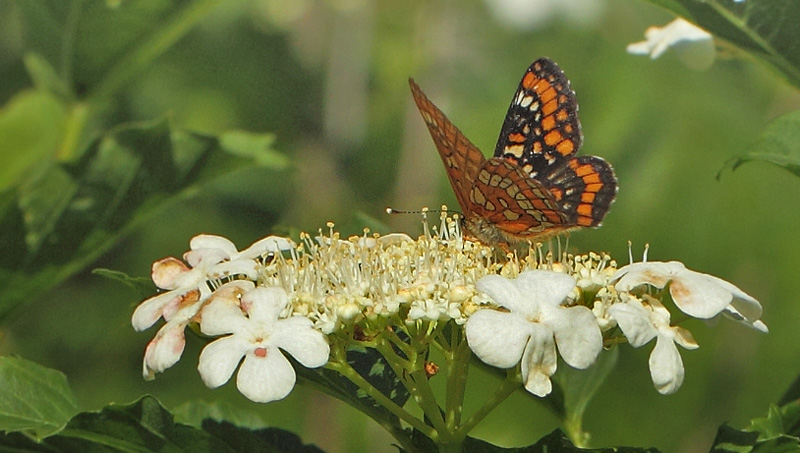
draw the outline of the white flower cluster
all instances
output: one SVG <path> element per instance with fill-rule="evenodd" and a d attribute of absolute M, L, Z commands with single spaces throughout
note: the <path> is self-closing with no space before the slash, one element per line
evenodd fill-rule
<path fill-rule="evenodd" d="M 635 348 L 657 339 L 649 364 L 656 390 L 667 395 L 679 389 L 683 379 L 683 366 L 675 343 L 689 350 L 698 347 L 687 330 L 670 324 L 670 314 L 662 300 L 668 290 L 675 307 L 691 317 L 708 319 L 724 314 L 766 332 L 758 302 L 731 284 L 711 276 L 690 271 L 679 263 L 640 262 L 618 269 L 610 257 L 597 255 L 551 257 L 534 248 L 524 259 L 512 253 L 502 257 L 492 248 L 463 239 L 455 221 L 443 217 L 440 231 L 414 240 L 403 234 L 364 236 L 341 240 L 335 232 L 313 239 L 304 234 L 299 245 L 286 238 L 267 236 L 240 253 L 230 241 L 218 236 L 200 235 L 193 238 L 183 261 L 170 257 L 155 262 L 152 271 L 153 281 L 163 292 L 139 304 L 131 322 L 136 330 L 145 330 L 162 318 L 166 321 L 146 348 L 142 372 L 147 380 L 175 364 L 184 352 L 186 326 L 196 324 L 202 334 L 215 338 L 201 352 L 198 369 L 204 382 L 211 388 L 226 384 L 238 367 L 237 387 L 247 398 L 261 403 L 285 398 L 295 384 L 295 373 L 284 353 L 288 353 L 302 365 L 311 368 L 327 365 L 333 342 L 352 342 L 354 327 L 367 339 L 412 326 L 434 326 L 453 321 L 455 329 L 462 325 L 470 348 L 484 363 L 501 368 L 520 367 L 523 384 L 534 395 L 550 394 L 559 354 L 566 364 L 581 369 L 591 366 L 603 348 L 624 337 Z"/>
<path fill-rule="evenodd" d="M 526 271 L 513 280 L 488 275 L 478 282 L 478 289 L 490 295 L 495 302 L 509 311 L 483 310 L 473 315 L 466 324 L 467 339 L 474 353 L 486 363 L 497 367 L 508 368 L 520 363 L 523 381 L 527 390 L 539 396 L 550 394 L 551 388 L 550 377 L 556 372 L 556 348 L 567 365 L 584 370 L 594 363 L 604 344 L 603 338 L 613 338 L 617 326 L 632 347 L 641 347 L 656 338 L 656 344 L 649 361 L 652 381 L 661 394 L 672 394 L 681 386 L 684 375 L 683 364 L 675 344 L 691 350 L 699 347 L 687 329 L 670 325 L 670 313 L 659 299 L 650 294 L 652 290 L 668 288 L 675 306 L 686 315 L 707 320 L 724 314 L 765 333 L 768 329 L 760 319 L 762 308 L 756 300 L 733 285 L 716 277 L 688 270 L 679 262 L 644 262 L 627 265 L 609 275 L 610 268 L 595 271 L 596 279 L 580 278 L 588 272 L 584 266 L 572 275 L 543 270 Z M 596 287 L 601 282 L 592 310 L 575 302 L 574 291 L 579 281 L 586 288 Z"/>

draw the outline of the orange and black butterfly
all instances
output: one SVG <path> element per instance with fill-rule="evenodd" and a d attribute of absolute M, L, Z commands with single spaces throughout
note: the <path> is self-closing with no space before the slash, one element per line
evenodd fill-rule
<path fill-rule="evenodd" d="M 478 148 L 469 141 L 425 95 L 413 79 L 409 80 L 414 99 L 435 143 L 464 216 L 464 228 L 481 242 L 491 245 L 543 239 L 578 227 L 598 227 L 616 196 L 617 181 L 612 168 L 605 160 L 595 156 L 575 156 L 582 142 L 577 102 L 568 80 L 558 65 L 546 58 L 540 58 L 527 69 L 513 98 L 503 124 L 493 158 L 486 159 Z"/>

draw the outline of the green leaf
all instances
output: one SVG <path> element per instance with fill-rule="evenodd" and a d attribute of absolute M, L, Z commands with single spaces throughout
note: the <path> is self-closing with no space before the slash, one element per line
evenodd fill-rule
<path fill-rule="evenodd" d="M 73 452 L 80 451 L 93 452 L 106 451 L 139 452 L 242 452 L 264 451 L 318 453 L 320 449 L 312 445 L 304 445 L 298 436 L 289 432 L 272 428 L 253 430 L 237 427 L 229 423 L 206 420 L 201 428 L 194 427 L 175 422 L 172 415 L 154 398 L 147 396 L 134 403 L 127 405 L 111 405 L 98 412 L 84 412 L 73 417 L 62 431 L 37 443 L 26 437 L 13 434 L 0 436 L 0 449 L 10 449 L 57 452 Z"/>
<path fill-rule="evenodd" d="M 275 151 L 260 146 L 249 153 L 246 159 L 232 154 L 214 137 L 170 129 L 166 121 L 125 125 L 113 130 L 94 141 L 77 161 L 53 163 L 46 160 L 37 173 L 19 184 L 0 194 L 0 319 L 23 302 L 48 289 L 84 268 L 108 250 L 127 233 L 167 204 L 187 195 L 196 193 L 199 186 L 236 170 L 252 166 L 254 161 L 269 161 Z"/>
<path fill-rule="evenodd" d="M 196 427 L 201 427 L 206 419 L 221 422 L 229 422 L 239 427 L 254 429 L 258 429 L 266 427 L 266 423 L 257 413 L 250 410 L 245 406 L 235 405 L 225 401 L 219 401 L 211 403 L 203 401 L 189 401 L 173 409 L 173 411 L 176 421 Z"/>
<path fill-rule="evenodd" d="M 275 170 L 283 170 L 289 167 L 289 160 L 282 154 L 278 153 L 271 148 L 275 140 L 274 134 L 255 134 L 242 131 L 229 131 L 220 135 L 220 144 L 224 149 L 232 154 L 242 157 L 252 158 L 261 166 Z"/>
<path fill-rule="evenodd" d="M 758 433 L 741 431 L 724 424 L 718 430 L 717 434 L 713 443 L 713 447 L 711 451 L 718 452 L 739 452 L 743 453 L 750 452 L 755 444 L 758 437 Z"/>
<path fill-rule="evenodd" d="M 747 0 L 738 2 L 733 0 L 650 0 L 654 3 L 667 8 L 693 22 L 716 36 L 724 39 L 759 58 L 781 74 L 792 84 L 800 89 L 800 28 L 796 26 L 800 21 L 800 2 L 793 0 L 782 0 L 760 1 Z"/>
<path fill-rule="evenodd" d="M 49 93 L 60 99 L 66 100 L 70 98 L 72 94 L 67 84 L 57 73 L 54 67 L 44 57 L 32 51 L 24 56 L 25 67 L 38 90 Z"/>
<path fill-rule="evenodd" d="M 150 278 L 140 277 L 133 277 L 123 272 L 109 269 L 100 268 L 92 269 L 92 273 L 109 279 L 117 281 L 127 286 L 135 291 L 143 299 L 150 297 L 156 292 L 156 288 L 153 282 Z"/>
<path fill-rule="evenodd" d="M 0 111 L 0 148 L 3 152 L 3 164 L 0 168 L 0 190 L 7 188 L 21 179 L 30 176 L 32 166 L 44 160 L 50 160 L 56 153 L 67 116 L 65 107 L 52 95 L 43 91 L 23 91 L 10 100 Z"/>
<path fill-rule="evenodd" d="M 626 447 L 624 446 L 587 449 L 576 447 L 568 438 L 565 433 L 559 430 L 555 430 L 542 438 L 534 444 L 523 447 L 500 447 L 489 443 L 479 439 L 471 438 L 467 438 L 464 443 L 464 447 L 463 451 L 467 453 L 476 452 L 498 453 L 505 452 L 523 452 L 538 453 L 557 452 L 576 453 L 580 452 L 607 453 L 656 453 L 660 450 L 653 448 Z"/>
<path fill-rule="evenodd" d="M 759 437 L 765 438 L 769 438 L 777 436 L 783 433 L 783 428 L 782 415 L 779 407 L 771 404 L 767 416 L 763 418 L 759 418 L 752 420 L 751 425 L 748 430 L 749 431 L 759 432 Z"/>
<path fill-rule="evenodd" d="M 746 162 L 757 161 L 762 161 L 771 163 L 787 170 L 800 177 L 800 110 L 781 116 L 771 123 L 751 147 L 752 151 L 741 156 L 729 160 L 717 175 L 718 180 L 723 171 L 728 168 L 733 171 Z"/>
<path fill-rule="evenodd" d="M 252 452 L 265 451 L 309 453 L 324 453 L 321 449 L 313 445 L 303 444 L 299 436 L 287 431 L 275 428 L 268 428 L 252 431 L 240 428 L 226 422 L 218 422 L 207 420 L 203 423 L 203 429 L 218 439 L 223 439 L 235 452 Z"/>
<path fill-rule="evenodd" d="M 780 436 L 786 434 L 796 436 L 800 433 L 800 403 L 796 400 L 779 407 L 774 405 L 770 406 L 769 410 L 766 417 L 753 419 L 750 426 L 747 430 L 759 433 L 759 439 L 768 439 Z"/>
<path fill-rule="evenodd" d="M 336 397 L 376 419 L 399 426 L 399 422 L 395 416 L 364 393 L 354 384 L 336 372 L 324 368 L 308 369 L 299 365 L 294 367 L 300 376 L 309 381 L 318 385 L 319 389 Z M 374 349 L 370 348 L 353 347 L 347 351 L 347 360 L 351 367 L 374 387 L 400 407 L 404 406 L 410 395 L 405 387 L 381 354 Z"/>
<path fill-rule="evenodd" d="M 588 441 L 588 433 L 583 432 L 582 425 L 583 416 L 592 398 L 614 368 L 619 355 L 619 349 L 615 348 L 609 351 L 604 351 L 600 354 L 596 363 L 586 370 L 580 370 L 567 366 L 562 366 L 555 378 L 564 394 L 565 417 L 564 424 L 567 431 L 578 437 L 583 438 L 584 441 Z"/>
<path fill-rule="evenodd" d="M 22 17 L 22 32 L 25 49 L 37 53 L 53 67 L 61 80 L 74 92 L 82 93 L 93 92 L 99 97 L 111 96 L 134 76 L 145 69 L 219 5 L 220 0 L 174 1 L 153 0 L 129 2 L 38 0 L 23 0 L 15 3 Z"/>
<path fill-rule="evenodd" d="M 61 372 L 47 368 L 25 359 L 13 357 L 0 357 L 0 432 L 24 431 L 37 438 L 45 437 L 61 429 L 78 410 L 75 399 L 65 377 Z"/>
<path fill-rule="evenodd" d="M 794 401 L 779 407 L 772 404 L 765 417 L 753 419 L 750 426 L 744 430 L 738 430 L 726 425 L 721 426 L 715 439 L 713 451 L 728 452 L 791 452 L 800 450 L 800 406 L 800 402 Z"/>

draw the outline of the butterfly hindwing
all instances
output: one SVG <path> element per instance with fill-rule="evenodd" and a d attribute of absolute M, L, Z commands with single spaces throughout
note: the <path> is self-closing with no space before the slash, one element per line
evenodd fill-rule
<path fill-rule="evenodd" d="M 513 236 L 530 237 L 544 232 L 549 229 L 560 228 L 564 223 L 564 219 L 555 200 L 546 188 L 537 181 L 528 177 L 518 166 L 504 159 L 494 158 L 488 160 L 479 173 L 477 179 L 470 193 L 470 199 L 477 208 L 477 214 L 483 217 L 502 231 Z"/>

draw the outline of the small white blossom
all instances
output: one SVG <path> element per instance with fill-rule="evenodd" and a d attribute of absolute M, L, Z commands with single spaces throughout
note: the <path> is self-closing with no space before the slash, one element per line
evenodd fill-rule
<path fill-rule="evenodd" d="M 761 331 L 767 332 L 766 325 L 759 320 L 762 310 L 760 303 L 755 299 L 730 283 L 714 276 L 689 270 L 681 262 L 673 261 L 671 262 L 648 262 L 634 263 L 619 269 L 613 278 L 617 281 L 615 287 L 618 291 L 629 291 L 641 285 L 647 284 L 662 289 L 669 283 L 669 292 L 677 307 L 689 316 L 702 319 L 710 319 L 722 313 L 742 322 Z"/>
<path fill-rule="evenodd" d="M 184 332 L 186 327 L 200 310 L 202 303 L 194 303 L 183 308 L 170 318 L 146 347 L 143 363 L 143 375 L 146 380 L 153 380 L 155 373 L 162 372 L 179 361 L 185 346 L 185 337 Z M 237 301 L 238 296 L 256 287 L 252 281 L 238 280 L 221 285 L 213 294 L 209 300 L 225 298 L 232 298 Z"/>
<path fill-rule="evenodd" d="M 508 312 L 488 309 L 478 310 L 466 322 L 466 335 L 470 348 L 484 363 L 501 368 L 510 368 L 521 362 L 521 371 L 525 387 L 529 392 L 543 397 L 552 391 L 550 377 L 555 373 L 557 363 L 556 346 L 566 364 L 583 370 L 593 364 L 602 348 L 602 336 L 591 311 L 584 306 L 568 307 L 560 306 L 572 292 L 576 284 L 574 278 L 564 273 L 544 270 L 533 270 L 520 273 L 518 278 L 512 280 L 496 275 L 486 276 L 478 281 L 477 288 L 490 296 L 496 304 L 509 310 Z"/>
<path fill-rule="evenodd" d="M 663 27 L 649 27 L 645 33 L 646 40 L 628 45 L 627 52 L 636 55 L 650 55 L 651 59 L 655 59 L 662 55 L 667 49 L 672 48 L 677 51 L 680 59 L 689 67 L 696 70 L 706 70 L 713 63 L 715 52 L 711 34 L 682 18 L 678 18 Z"/>
<path fill-rule="evenodd" d="M 328 362 L 330 348 L 323 334 L 312 327 L 312 321 L 305 317 L 296 316 L 279 320 L 280 313 L 288 305 L 288 296 L 283 289 L 275 287 L 259 287 L 243 295 L 239 305 L 228 299 L 213 300 L 204 308 L 200 323 L 201 332 L 212 336 L 229 334 L 210 343 L 202 351 L 199 360 L 198 370 L 207 387 L 216 388 L 226 383 L 238 366 L 237 387 L 244 396 L 255 402 L 269 402 L 285 398 L 295 385 L 296 377 L 293 368 L 281 351 L 291 354 L 302 365 L 311 368 L 319 367 Z"/>
<path fill-rule="evenodd" d="M 676 343 L 689 350 L 699 348 L 690 332 L 680 327 L 670 325 L 670 313 L 659 301 L 649 296 L 644 295 L 645 303 L 632 296 L 626 297 L 625 303 L 617 303 L 608 308 L 609 312 L 615 319 L 631 345 L 636 348 L 641 347 L 655 338 L 656 344 L 649 358 L 649 364 L 651 377 L 655 387 L 659 393 L 667 395 L 673 393 L 679 389 L 684 379 L 684 369 L 681 357 L 675 345 Z"/>
<path fill-rule="evenodd" d="M 156 286 L 167 291 L 146 300 L 137 307 L 132 317 L 132 325 L 138 331 L 149 328 L 162 316 L 167 322 L 180 310 L 192 304 L 200 304 L 208 298 L 212 292 L 208 284 L 209 280 L 234 275 L 242 275 L 252 280 L 257 278 L 257 263 L 255 259 L 267 253 L 292 248 L 292 242 L 284 238 L 269 236 L 258 241 L 242 252 L 238 252 L 233 243 L 224 237 L 201 234 L 190 239 L 190 250 L 184 254 L 184 259 L 190 266 L 173 257 L 168 257 L 155 262 L 152 267 L 151 275 Z"/>

